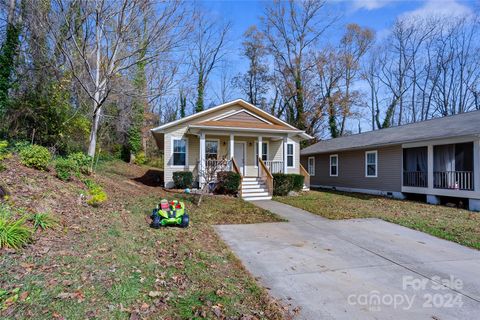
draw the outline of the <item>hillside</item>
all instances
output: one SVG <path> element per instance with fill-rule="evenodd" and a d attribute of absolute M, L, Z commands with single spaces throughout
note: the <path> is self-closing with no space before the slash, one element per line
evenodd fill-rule
<path fill-rule="evenodd" d="M 144 177 L 149 169 L 120 162 L 103 163 L 92 178 L 104 188 L 109 200 L 96 209 L 86 205 L 81 196 L 85 191 L 85 184 L 76 178 L 69 182 L 62 182 L 51 172 L 44 172 L 24 167 L 14 158 L 3 160 L 7 170 L 0 173 L 0 183 L 9 192 L 8 201 L 11 205 L 32 212 L 50 212 L 60 223 L 54 230 L 36 231 L 33 241 L 21 250 L 0 249 L 0 317 L 8 319 L 143 319 L 159 318 L 166 319 L 209 318 L 230 319 L 286 319 L 285 309 L 270 298 L 264 289 L 258 286 L 213 230 L 211 224 L 280 221 L 272 214 L 234 198 L 223 197 L 207 198 L 199 209 L 190 198 L 180 194 L 168 193 Z M 148 213 L 162 197 L 183 199 L 187 205 L 193 224 L 187 229 L 174 228 L 155 230 L 148 227 Z"/>

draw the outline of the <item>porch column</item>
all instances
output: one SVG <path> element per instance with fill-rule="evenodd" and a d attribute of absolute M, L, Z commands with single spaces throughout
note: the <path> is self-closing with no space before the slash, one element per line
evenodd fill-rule
<path fill-rule="evenodd" d="M 258 140 L 257 151 L 258 149 L 257 155 L 257 159 L 255 159 L 255 163 L 256 162 L 258 161 L 258 176 L 260 176 L 260 162 L 259 164 L 258 158 L 261 158 L 262 152 L 262 136 L 260 136 L 259 135 Z"/>
<path fill-rule="evenodd" d="M 233 157 L 234 159 L 234 135 L 232 134 L 230 134 L 229 146 L 230 146 L 229 150 L 230 156 L 230 161 Z"/>
<path fill-rule="evenodd" d="M 202 188 L 205 183 L 205 175 L 204 177 L 205 171 L 205 156 L 206 158 L 205 152 L 206 148 L 205 147 L 205 134 L 204 132 L 200 132 L 200 139 L 199 158 L 199 178 L 200 188 Z"/>
<path fill-rule="evenodd" d="M 428 187 L 429 189 L 433 189 L 434 185 L 434 176 L 433 172 L 434 168 L 434 151 L 433 145 L 429 145 L 427 146 L 428 152 L 427 160 L 428 162 Z"/>
<path fill-rule="evenodd" d="M 287 171 L 287 144 L 288 140 L 287 137 L 284 137 L 283 140 L 283 171 L 286 175 Z"/>
<path fill-rule="evenodd" d="M 480 193 L 480 140 L 476 140 L 478 141 L 474 141 L 473 153 L 474 169 L 474 190 L 478 193 Z"/>

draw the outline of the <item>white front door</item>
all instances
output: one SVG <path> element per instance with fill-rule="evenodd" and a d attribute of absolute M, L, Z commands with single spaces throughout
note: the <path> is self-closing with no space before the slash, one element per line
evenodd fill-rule
<path fill-rule="evenodd" d="M 237 164 L 240 168 L 239 168 L 243 177 L 245 174 L 245 169 L 244 171 L 245 165 L 245 143 L 241 143 L 235 142 L 234 145 L 234 158 Z"/>

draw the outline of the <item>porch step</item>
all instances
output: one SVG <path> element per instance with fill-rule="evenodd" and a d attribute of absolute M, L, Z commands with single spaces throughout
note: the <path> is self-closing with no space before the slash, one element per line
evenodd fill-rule
<path fill-rule="evenodd" d="M 259 197 L 245 197 L 247 198 L 243 197 L 243 199 L 246 201 L 255 201 L 266 200 L 270 200 L 273 198 L 270 196 L 261 196 Z"/>
<path fill-rule="evenodd" d="M 242 185 L 242 190 L 250 189 L 254 189 L 259 188 L 265 189 L 266 187 L 264 183 L 258 184 L 252 184 Z"/>
<path fill-rule="evenodd" d="M 269 195 L 268 192 L 263 189 L 258 189 L 254 191 L 248 190 L 242 191 L 242 197 L 246 197 L 259 196 L 267 196 Z"/>
<path fill-rule="evenodd" d="M 242 186 L 251 185 L 257 185 L 263 183 L 263 181 L 242 181 Z"/>

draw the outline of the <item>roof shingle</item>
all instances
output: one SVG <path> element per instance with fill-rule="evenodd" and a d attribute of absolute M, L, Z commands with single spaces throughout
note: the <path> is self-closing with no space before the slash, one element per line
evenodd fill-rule
<path fill-rule="evenodd" d="M 300 154 L 307 155 L 321 153 L 327 153 L 353 149 L 359 149 L 421 141 L 446 138 L 473 135 L 480 135 L 480 110 L 452 116 L 437 118 L 425 121 L 379 130 L 367 132 L 359 134 L 321 141 L 302 150 Z"/>

